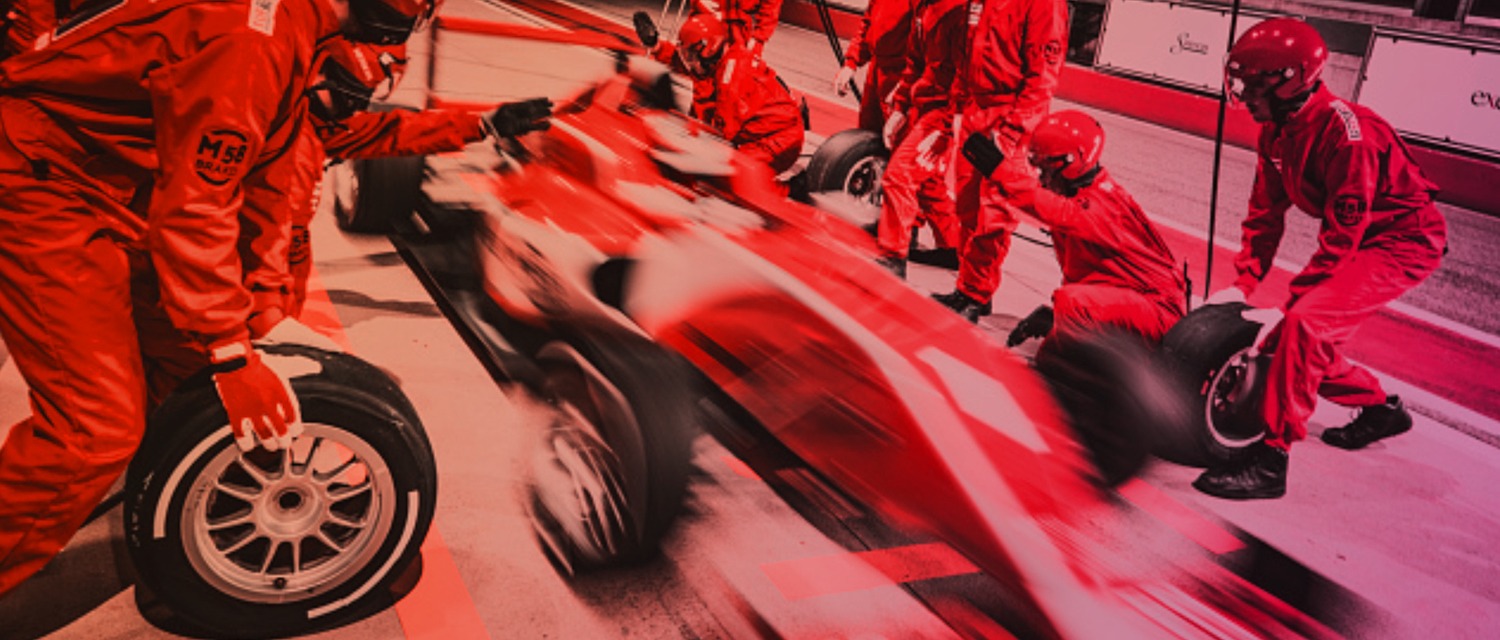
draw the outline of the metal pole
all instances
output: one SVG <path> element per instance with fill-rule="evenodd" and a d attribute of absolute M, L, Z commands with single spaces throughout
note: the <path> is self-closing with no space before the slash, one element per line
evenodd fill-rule
<path fill-rule="evenodd" d="M 827 0 L 813 0 L 834 54 L 838 65 L 843 66 L 845 59 L 831 16 Z M 850 86 L 857 101 L 861 101 L 862 97 L 857 86 Z"/>
<path fill-rule="evenodd" d="M 1207 237 L 1207 251 L 1203 295 L 1205 299 L 1210 295 L 1215 244 L 1216 224 L 1222 150 L 1228 100 L 1227 86 L 1221 86 L 1219 99 L 1213 163 L 1208 232 Z M 1228 42 L 1231 48 L 1233 45 L 1237 28 L 1237 21 L 1240 10 L 1240 0 L 1233 0 Z"/>

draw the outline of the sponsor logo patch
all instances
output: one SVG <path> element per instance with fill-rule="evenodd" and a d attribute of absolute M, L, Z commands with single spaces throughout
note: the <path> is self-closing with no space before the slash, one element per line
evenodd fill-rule
<path fill-rule="evenodd" d="M 1333 209 L 1335 220 L 1342 226 L 1354 226 L 1361 222 L 1367 209 L 1366 203 L 1360 198 L 1356 196 L 1345 195 L 1336 198 Z"/>
<path fill-rule="evenodd" d="M 1043 48 L 1043 54 L 1045 62 L 1048 66 L 1057 66 L 1061 64 L 1063 55 L 1063 47 L 1059 40 L 1054 39 L 1047 42 Z"/>
<path fill-rule="evenodd" d="M 1349 141 L 1357 141 L 1362 139 L 1362 134 L 1356 114 L 1347 105 L 1341 101 L 1335 101 L 1331 103 L 1331 106 L 1341 119 Z"/>
<path fill-rule="evenodd" d="M 225 185 L 235 176 L 243 162 L 248 148 L 248 137 L 238 131 L 227 129 L 222 129 L 202 134 L 200 139 L 193 163 L 193 167 L 197 175 L 207 183 L 217 186 Z"/>
<path fill-rule="evenodd" d="M 280 0 L 252 0 L 249 14 L 248 27 L 269 36 L 273 34 L 275 26 L 275 16 Z"/>

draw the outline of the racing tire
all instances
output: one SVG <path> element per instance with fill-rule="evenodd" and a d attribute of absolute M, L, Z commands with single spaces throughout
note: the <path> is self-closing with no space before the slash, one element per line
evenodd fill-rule
<path fill-rule="evenodd" d="M 878 207 L 883 201 L 882 177 L 891 152 L 885 148 L 880 133 L 859 129 L 852 129 L 839 132 L 828 138 L 820 145 L 809 161 L 806 171 L 808 189 L 814 193 L 833 191 L 845 193 L 863 202 Z"/>
<path fill-rule="evenodd" d="M 570 576 L 604 568 L 638 563 L 654 556 L 681 508 L 691 466 L 691 441 L 696 422 L 698 394 L 690 368 L 681 358 L 644 339 L 582 335 L 544 345 L 535 358 L 543 372 L 548 399 L 558 410 L 558 419 L 545 431 L 533 461 L 527 508 L 543 552 L 561 573 Z"/>
<path fill-rule="evenodd" d="M 425 168 L 425 156 L 358 159 L 342 162 L 330 167 L 328 171 L 334 198 L 333 209 L 337 226 L 342 230 L 353 233 L 386 234 L 393 233 L 409 220 L 420 204 Z"/>
<path fill-rule="evenodd" d="M 1120 332 L 1108 331 L 1095 334 L 1049 357 L 1039 357 L 1036 368 L 1049 385 L 1056 400 L 1068 416 L 1070 425 L 1092 458 L 1105 486 L 1116 486 L 1135 476 L 1150 460 L 1156 433 L 1163 429 L 1180 432 L 1191 419 L 1191 406 L 1170 372 L 1153 355 L 1142 339 Z"/>
<path fill-rule="evenodd" d="M 1248 306 L 1242 303 L 1202 306 L 1181 319 L 1164 337 L 1160 355 L 1174 372 L 1179 387 L 1187 393 L 1192 403 L 1192 419 L 1178 429 L 1164 429 L 1158 434 L 1156 456 L 1183 465 L 1205 467 L 1234 459 L 1265 436 L 1265 425 L 1261 413 L 1270 358 L 1264 355 L 1252 360 L 1246 356 L 1263 325 L 1244 319 L 1241 314 Z"/>
<path fill-rule="evenodd" d="M 266 355 L 300 359 L 305 373 L 290 380 L 303 414 L 305 430 L 288 451 L 239 451 L 209 375 L 202 372 L 187 381 L 152 414 L 145 439 L 126 473 L 125 520 L 127 547 L 140 584 L 179 617 L 217 638 L 248 639 L 299 635 L 339 626 L 378 610 L 392 601 L 391 585 L 416 560 L 433 518 L 438 483 L 431 447 L 408 401 L 390 378 L 374 366 L 352 356 L 293 345 L 264 347 Z"/>

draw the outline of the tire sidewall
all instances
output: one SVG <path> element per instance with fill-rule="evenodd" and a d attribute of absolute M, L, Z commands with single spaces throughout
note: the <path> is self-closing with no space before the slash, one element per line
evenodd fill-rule
<path fill-rule="evenodd" d="M 1192 414 L 1187 433 L 1171 433 L 1158 440 L 1158 455 L 1172 461 L 1193 466 L 1208 466 L 1236 458 L 1246 448 L 1228 446 L 1216 437 L 1208 420 L 1207 409 L 1211 383 L 1233 356 L 1253 344 L 1262 325 L 1242 318 L 1242 312 L 1249 307 L 1241 303 L 1200 307 L 1179 321 L 1163 340 L 1162 355 L 1172 369 L 1180 387 L 1188 393 L 1192 403 Z"/>
<path fill-rule="evenodd" d="M 143 584 L 177 615 L 220 636 L 232 638 L 263 638 L 305 633 L 341 624 L 388 602 L 388 585 L 416 556 L 432 521 L 436 491 L 436 477 L 429 451 L 415 444 L 411 431 L 418 430 L 400 412 L 380 400 L 345 386 L 330 384 L 314 376 L 292 380 L 306 422 L 336 426 L 374 449 L 389 471 L 393 487 L 391 524 L 370 563 L 330 590 L 286 604 L 249 603 L 219 591 L 198 574 L 185 552 L 181 518 L 197 478 L 218 454 L 235 444 L 222 407 L 212 387 L 200 387 L 172 397 L 153 420 L 153 431 L 176 430 L 172 437 L 149 438 L 127 474 L 125 524 L 131 558 Z M 157 515 L 164 515 L 163 536 L 154 535 Z M 180 469 L 178 482 L 167 486 Z M 399 556 L 387 563 L 400 546 Z"/>

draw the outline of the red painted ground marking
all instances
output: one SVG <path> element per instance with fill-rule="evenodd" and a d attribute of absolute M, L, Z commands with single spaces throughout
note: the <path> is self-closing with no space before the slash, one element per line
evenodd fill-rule
<path fill-rule="evenodd" d="M 491 640 L 479 614 L 435 523 L 430 528 L 421 549 L 422 574 L 416 586 L 394 606 L 408 640 Z M 315 330 L 331 337 L 348 352 L 354 352 L 333 304 L 314 267 L 309 275 L 307 299 L 300 320 Z"/>
<path fill-rule="evenodd" d="M 1237 537 L 1137 477 L 1118 488 L 1118 494 L 1211 552 L 1221 554 L 1238 550 L 1245 546 Z"/>
<path fill-rule="evenodd" d="M 753 480 L 760 480 L 761 478 L 745 463 L 730 455 L 725 454 L 720 457 L 733 472 L 742 477 Z"/>
<path fill-rule="evenodd" d="M 764 564 L 760 568 L 789 601 L 870 589 L 913 581 L 975 573 L 980 571 L 974 564 L 944 543 L 929 543 L 881 550 L 839 554 Z"/>
<path fill-rule="evenodd" d="M 422 547 L 422 576 L 417 586 L 394 606 L 408 640 L 490 640 L 489 635 L 458 570 L 436 526 L 432 526 Z"/>

